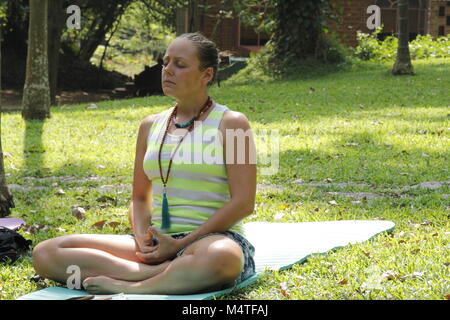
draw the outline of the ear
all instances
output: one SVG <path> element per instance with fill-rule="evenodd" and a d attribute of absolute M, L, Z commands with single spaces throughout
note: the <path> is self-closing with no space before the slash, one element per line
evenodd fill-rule
<path fill-rule="evenodd" d="M 214 71 L 212 67 L 209 67 L 205 69 L 204 72 L 202 79 L 204 80 L 206 85 L 213 79 L 214 75 Z"/>

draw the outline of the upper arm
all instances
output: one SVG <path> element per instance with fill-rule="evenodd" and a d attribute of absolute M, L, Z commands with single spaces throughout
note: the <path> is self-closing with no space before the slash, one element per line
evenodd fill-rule
<path fill-rule="evenodd" d="M 253 212 L 256 193 L 256 149 L 252 131 L 247 117 L 243 113 L 232 111 L 225 111 L 220 127 L 220 130 L 222 134 L 224 155 L 228 176 L 228 181 L 232 200 L 239 201 L 251 212 Z"/>
<path fill-rule="evenodd" d="M 144 171 L 143 162 L 147 147 L 147 140 L 150 129 L 153 123 L 154 119 L 156 115 L 150 115 L 141 121 L 140 125 L 136 144 L 136 148 L 134 168 L 133 184 L 132 199 L 148 200 L 151 190 L 151 182 L 148 178 Z"/>

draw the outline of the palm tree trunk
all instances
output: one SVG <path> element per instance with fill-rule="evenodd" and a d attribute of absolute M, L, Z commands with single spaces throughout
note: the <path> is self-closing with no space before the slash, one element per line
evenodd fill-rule
<path fill-rule="evenodd" d="M 398 49 L 396 61 L 393 67 L 392 73 L 395 75 L 403 75 L 408 74 L 413 75 L 414 71 L 411 60 L 409 49 L 409 23 L 408 19 L 409 13 L 408 0 L 400 0 L 398 4 L 398 18 L 399 32 Z"/>
<path fill-rule="evenodd" d="M 48 56 L 48 18 L 47 14 L 48 10 L 48 0 L 30 0 L 30 10 L 29 33 L 27 60 L 26 77 L 23 95 L 23 106 L 22 115 L 24 119 L 35 119 L 42 120 L 50 117 L 50 92 L 49 79 Z"/>
<path fill-rule="evenodd" d="M 52 0 L 47 4 L 49 4 L 48 11 L 48 53 L 49 73 L 50 95 L 51 101 L 51 105 L 56 105 L 57 103 L 56 99 L 58 78 L 58 72 L 59 60 L 61 44 L 61 37 L 64 26 L 64 22 L 65 12 L 63 9 L 63 0 Z"/>

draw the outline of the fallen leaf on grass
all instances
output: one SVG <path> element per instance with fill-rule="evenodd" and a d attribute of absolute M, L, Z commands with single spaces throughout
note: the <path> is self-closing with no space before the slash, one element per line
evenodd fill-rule
<path fill-rule="evenodd" d="M 117 199 L 106 195 L 105 195 L 103 196 L 102 196 L 96 199 L 97 202 L 101 202 L 103 203 L 107 202 L 111 202 L 115 204 L 116 205 L 117 203 Z"/>
<path fill-rule="evenodd" d="M 363 254 L 367 257 L 371 259 L 373 258 L 373 255 L 371 253 L 363 251 Z"/>
<path fill-rule="evenodd" d="M 280 290 L 283 296 L 287 297 L 285 298 L 290 298 L 290 293 L 289 295 L 287 284 L 286 282 L 282 282 L 281 284 L 280 282 Z"/>
<path fill-rule="evenodd" d="M 105 225 L 112 226 L 110 227 L 115 228 L 119 226 L 120 225 L 122 224 L 119 222 L 113 221 L 108 223 Z"/>
<path fill-rule="evenodd" d="M 85 218 L 85 214 L 86 212 L 84 208 L 78 206 L 74 206 L 76 207 L 73 207 L 71 212 L 73 216 L 74 216 L 79 220 L 81 220 Z"/>
<path fill-rule="evenodd" d="M 103 220 L 99 221 L 95 223 L 91 226 L 91 229 L 96 228 L 102 230 L 107 220 Z"/>
<path fill-rule="evenodd" d="M 34 234 L 38 232 L 39 231 L 44 231 L 48 230 L 51 226 L 49 225 L 45 225 L 37 223 L 32 224 L 34 225 L 23 225 L 24 231 L 27 234 Z"/>
<path fill-rule="evenodd" d="M 450 294 L 443 297 L 447 300 L 450 300 Z"/>
<path fill-rule="evenodd" d="M 388 280 L 399 279 L 402 277 L 397 273 L 391 270 L 389 270 L 385 272 L 380 276 L 383 278 Z"/>
<path fill-rule="evenodd" d="M 348 283 L 347 279 L 344 279 L 340 281 L 337 283 L 340 285 L 347 285 Z"/>

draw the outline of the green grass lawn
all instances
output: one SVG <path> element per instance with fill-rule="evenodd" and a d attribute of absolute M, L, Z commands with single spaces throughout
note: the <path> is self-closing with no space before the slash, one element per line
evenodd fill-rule
<path fill-rule="evenodd" d="M 237 77 L 211 89 L 211 95 L 215 100 L 247 115 L 254 130 L 278 130 L 280 139 L 278 173 L 271 175 L 258 174 L 257 210 L 246 221 L 276 221 L 291 222 L 360 219 L 387 219 L 397 223 L 394 232 L 361 244 L 351 245 L 330 254 L 312 257 L 305 263 L 287 271 L 267 273 L 261 280 L 224 298 L 231 299 L 444 299 L 450 295 L 450 235 L 449 174 L 450 59 L 414 60 L 416 76 L 393 77 L 389 73 L 392 64 L 358 63 L 339 71 L 330 72 L 308 71 L 296 78 L 280 81 L 247 80 Z M 140 120 L 149 114 L 160 112 L 174 104 L 167 96 L 100 102 L 97 109 L 86 109 L 87 105 L 52 107 L 52 118 L 44 122 L 23 121 L 19 112 L 9 112 L 2 115 L 2 140 L 8 184 L 36 187 L 30 190 L 14 190 L 16 207 L 11 216 L 23 218 L 31 228 L 19 231 L 35 245 L 48 238 L 71 233 L 128 233 L 127 211 L 131 190 L 125 186 L 131 185 L 136 136 Z M 0 299 L 14 299 L 43 287 L 56 284 L 51 281 L 30 282 L 34 273 L 30 256 L 25 256 L 14 264 L 0 266 Z M 78 220 L 70 214 L 74 204 L 86 208 L 86 219 Z M 409 188 L 421 182 L 441 181 L 437 188 Z M 92 224 L 106 219 L 103 228 L 95 229 Z M 355 198 L 362 191 L 375 197 Z M 58 189 L 63 189 L 66 194 L 57 194 Z"/>

